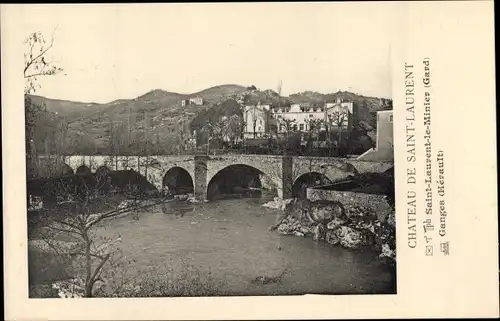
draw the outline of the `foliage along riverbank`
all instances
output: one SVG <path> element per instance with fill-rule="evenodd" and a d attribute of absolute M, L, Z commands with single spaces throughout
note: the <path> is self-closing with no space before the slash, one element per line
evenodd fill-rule
<path fill-rule="evenodd" d="M 56 215 L 58 213 L 45 213 L 33 224 L 29 238 L 28 246 L 29 258 L 29 294 L 30 298 L 45 297 L 77 298 L 86 296 L 85 290 L 86 282 L 83 277 L 82 268 L 85 264 L 84 259 L 80 253 L 84 244 L 79 238 L 67 233 L 53 233 L 53 229 L 60 230 L 64 229 L 64 220 L 59 222 L 48 220 L 42 216 Z M 183 268 L 181 273 L 174 271 L 169 267 L 159 267 L 142 269 L 136 275 L 126 276 L 123 264 L 132 264 L 122 254 L 120 249 L 121 236 L 111 243 L 106 243 L 104 239 L 95 239 L 97 247 L 105 246 L 114 248 L 109 252 L 120 259 L 105 266 L 106 270 L 96 282 L 91 295 L 97 297 L 139 297 L 158 296 L 162 297 L 175 296 L 208 296 L 221 294 L 222 283 L 208 275 L 202 275 L 195 267 L 183 262 Z M 109 210 L 109 206 L 116 209 L 115 214 L 102 220 L 103 224 L 108 220 L 130 215 L 135 220 L 139 220 L 140 215 L 148 208 L 167 203 L 178 201 L 192 203 L 198 203 L 191 195 L 168 198 L 161 197 L 140 200 L 128 199 L 115 195 L 104 199 L 98 199 L 108 205 L 95 207 L 101 210 Z M 102 218 L 103 213 L 92 213 L 86 217 L 89 222 Z M 58 207 L 58 211 L 68 211 L 67 202 Z"/>
<path fill-rule="evenodd" d="M 373 248 L 384 262 L 394 267 L 396 259 L 395 238 L 395 211 L 388 216 L 385 221 L 380 221 L 375 213 L 364 207 L 325 201 L 312 201 L 293 199 L 283 200 L 277 199 L 267 203 L 262 206 L 284 210 L 283 214 L 270 229 L 284 235 L 292 235 L 304 237 L 311 236 L 315 241 L 324 242 L 333 246 L 339 245 L 351 249 Z"/>

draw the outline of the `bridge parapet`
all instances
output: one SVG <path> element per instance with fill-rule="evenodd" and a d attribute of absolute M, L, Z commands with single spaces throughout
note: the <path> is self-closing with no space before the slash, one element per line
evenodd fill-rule
<path fill-rule="evenodd" d="M 313 157 L 269 155 L 228 154 L 227 155 L 199 156 L 190 155 L 168 156 L 155 155 L 151 156 L 91 156 L 81 155 L 54 157 L 49 159 L 57 159 L 59 163 L 69 165 L 75 172 L 79 167 L 85 165 L 94 173 L 100 166 L 105 166 L 111 170 L 125 170 L 130 169 L 138 172 L 160 190 L 163 186 L 163 179 L 169 170 L 179 167 L 185 170 L 191 175 L 195 194 L 198 199 L 205 199 L 208 185 L 217 173 L 230 166 L 238 164 L 252 167 L 260 171 L 267 181 L 277 189 L 280 197 L 290 197 L 293 183 L 302 175 L 314 172 L 323 174 L 333 181 L 337 181 L 345 178 L 352 173 L 352 168 L 359 173 L 372 172 L 382 172 L 393 166 L 393 161 L 370 161 L 347 158 Z"/>

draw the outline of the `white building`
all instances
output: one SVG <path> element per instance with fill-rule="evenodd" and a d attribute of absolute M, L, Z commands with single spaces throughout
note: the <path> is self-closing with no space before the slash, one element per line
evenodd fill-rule
<path fill-rule="evenodd" d="M 199 97 L 193 97 L 195 98 L 183 99 L 181 101 L 181 106 L 184 107 L 188 106 L 189 105 L 203 105 L 204 101 L 203 98 Z"/>
<path fill-rule="evenodd" d="M 393 161 L 394 159 L 393 127 L 393 110 L 385 110 L 383 111 L 377 111 L 377 131 L 376 146 L 373 148 L 368 150 L 357 158 L 361 160 L 380 161 Z"/>
<path fill-rule="evenodd" d="M 321 105 L 303 104 L 293 104 L 290 106 L 271 109 L 272 117 L 278 121 L 278 132 L 282 133 L 286 132 L 287 126 L 293 131 L 310 131 L 311 122 L 315 120 L 328 120 L 329 126 L 336 127 L 340 123 L 345 130 L 352 128 L 353 118 L 355 110 L 352 102 L 343 102 L 339 97 L 336 102 L 327 102 Z"/>
<path fill-rule="evenodd" d="M 262 137 L 268 132 L 270 112 L 271 106 L 267 104 L 260 104 L 260 102 L 256 105 L 244 105 L 244 138 L 255 138 Z"/>
<path fill-rule="evenodd" d="M 277 119 L 278 127 L 278 132 L 285 132 L 288 126 L 289 128 L 295 131 L 305 131 L 309 130 L 310 121 L 314 119 L 324 119 L 324 107 L 312 106 L 309 104 L 293 104 L 288 107 L 281 107 L 273 109 L 272 114 L 273 118 Z M 288 120 L 289 122 L 285 121 Z"/>
<path fill-rule="evenodd" d="M 199 97 L 194 97 L 189 99 L 190 104 L 199 105 L 203 105 L 204 101 L 203 98 Z"/>

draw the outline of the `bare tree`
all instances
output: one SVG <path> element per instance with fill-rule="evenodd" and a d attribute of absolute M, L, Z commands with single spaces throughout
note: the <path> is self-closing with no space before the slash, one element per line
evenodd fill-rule
<path fill-rule="evenodd" d="M 62 71 L 62 69 L 56 66 L 53 60 L 49 60 L 47 56 L 48 51 L 53 47 L 55 29 L 51 38 L 50 43 L 47 43 L 42 33 L 38 32 L 31 33 L 24 42 L 27 48 L 24 54 L 24 58 L 25 62 L 24 67 L 24 77 L 26 81 L 25 88 L 25 94 L 29 94 L 35 91 L 41 86 L 37 82 L 40 77 L 54 75 Z"/>
<path fill-rule="evenodd" d="M 234 114 L 229 117 L 222 117 L 219 121 L 216 127 L 220 127 L 223 140 L 234 144 L 239 139 L 241 135 L 241 131 L 243 130 L 242 119 L 238 114 Z"/>
<path fill-rule="evenodd" d="M 35 174 L 36 147 L 34 140 L 34 129 L 38 115 L 45 110 L 43 106 L 33 103 L 31 98 L 28 95 L 36 91 L 40 86 L 38 82 L 39 77 L 54 75 L 62 71 L 62 69 L 56 66 L 53 61 L 48 59 L 47 54 L 53 46 L 54 40 L 54 32 L 52 35 L 50 43 L 46 42 L 43 36 L 40 32 L 34 32 L 27 37 L 24 42 L 26 48 L 24 54 L 24 68 L 23 73 L 25 81 L 24 94 L 25 92 L 25 118 L 26 150 L 28 170 L 28 179 L 34 178 Z"/>
<path fill-rule="evenodd" d="M 142 209 L 162 203 L 163 200 L 144 204 L 139 201 L 139 189 L 133 185 L 128 185 L 125 191 L 128 201 L 124 202 L 118 206 L 109 203 L 110 183 L 108 175 L 84 175 L 64 180 L 60 180 L 50 186 L 50 194 L 56 195 L 62 205 L 57 206 L 50 215 L 45 217 L 41 225 L 46 232 L 44 239 L 48 245 L 59 253 L 60 249 L 57 245 L 57 240 L 61 235 L 65 238 L 73 240 L 70 252 L 70 256 L 77 267 L 76 271 L 75 280 L 83 280 L 83 297 L 91 297 L 95 295 L 96 284 L 106 278 L 113 279 L 119 264 L 124 262 L 118 248 L 121 240 L 121 236 L 111 237 L 100 236 L 95 232 L 102 221 L 130 212 L 137 213 Z"/>
<path fill-rule="evenodd" d="M 309 136 L 311 139 L 313 143 L 315 141 L 311 138 L 316 138 L 316 145 L 320 144 L 319 143 L 319 136 L 321 129 L 324 125 L 324 120 L 322 119 L 313 118 L 311 119 L 307 119 L 306 122 L 308 126 Z M 314 144 L 312 144 L 312 145 L 314 149 Z"/>
<path fill-rule="evenodd" d="M 344 127 L 346 127 L 348 120 L 348 112 L 346 111 L 341 110 L 337 110 L 328 115 L 328 119 L 329 123 L 336 127 L 337 133 L 337 149 L 338 147 L 339 149 L 343 142 L 342 141 L 342 135 Z"/>
<path fill-rule="evenodd" d="M 290 119 L 286 118 L 284 119 L 280 119 L 280 125 L 283 125 L 286 133 L 286 137 L 288 138 L 289 133 L 293 131 L 294 125 L 296 124 L 296 120 L 294 119 Z"/>
<path fill-rule="evenodd" d="M 257 107 L 255 106 L 253 106 L 252 111 L 252 119 L 253 133 L 253 137 L 256 138 L 256 134 L 257 116 L 258 112 L 257 111 Z"/>

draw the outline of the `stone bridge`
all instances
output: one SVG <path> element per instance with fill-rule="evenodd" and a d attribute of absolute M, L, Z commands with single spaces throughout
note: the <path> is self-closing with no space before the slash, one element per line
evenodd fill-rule
<path fill-rule="evenodd" d="M 196 199 L 201 200 L 207 199 L 207 188 L 219 171 L 230 169 L 236 165 L 242 165 L 258 172 L 263 185 L 269 186 L 276 190 L 279 197 L 288 198 L 292 196 L 292 188 L 300 177 L 313 174 L 325 177 L 332 181 L 336 181 L 344 179 L 355 170 L 360 173 L 367 172 L 382 172 L 394 166 L 392 161 L 370 161 L 342 158 L 269 155 L 209 155 L 195 156 L 191 155 L 173 156 L 62 156 L 40 157 L 38 166 L 41 176 L 57 176 L 69 172 L 77 173 L 125 170 L 134 170 L 142 175 L 159 190 L 163 189 L 166 181 L 179 173 L 189 174 Z"/>

